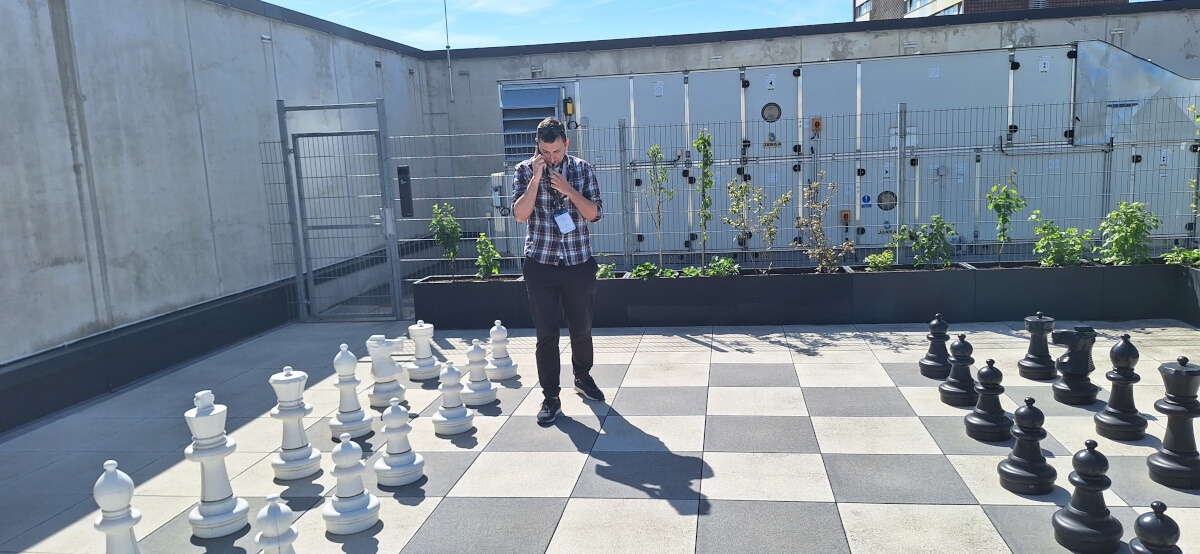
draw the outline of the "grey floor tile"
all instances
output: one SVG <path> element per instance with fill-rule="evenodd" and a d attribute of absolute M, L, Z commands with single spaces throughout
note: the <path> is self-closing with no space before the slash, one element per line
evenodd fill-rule
<path fill-rule="evenodd" d="M 560 413 L 552 424 L 544 426 L 538 424 L 535 416 L 511 416 L 484 449 L 490 451 L 531 452 L 561 452 L 576 451 L 585 453 L 591 450 L 600 431 L 602 420 L 594 416 L 570 416 Z"/>
<path fill-rule="evenodd" d="M 699 452 L 601 452 L 592 452 L 572 493 L 572 497 L 609 498 L 699 499 L 699 481 L 705 476 L 711 474 L 711 470 L 703 461 Z"/>
<path fill-rule="evenodd" d="M 1157 483 L 1150 479 L 1146 458 L 1141 456 L 1108 456 L 1110 469 L 1107 474 L 1113 484 L 1108 494 L 1116 494 L 1130 506 L 1149 506 L 1152 501 L 1162 501 L 1169 507 L 1200 507 L 1200 490 L 1188 490 L 1171 488 Z"/>
<path fill-rule="evenodd" d="M 366 461 L 368 469 L 364 474 L 364 483 L 368 490 L 382 499 L 390 496 L 405 504 L 415 505 L 425 498 L 445 496 L 453 487 L 478 456 L 478 452 L 463 451 L 461 452 L 419 452 L 425 460 L 422 478 L 410 484 L 397 487 L 379 487 L 374 470 L 370 469 L 383 452 L 378 452 Z"/>
<path fill-rule="evenodd" d="M 46 520 L 73 507 L 82 502 L 94 504 L 90 486 L 85 494 L 12 494 L 7 488 L 4 494 L 0 494 L 0 513 L 4 514 L 0 519 L 0 543 L 6 548 L 14 548 L 18 550 L 35 543 L 43 537 L 24 536 L 28 544 L 14 545 L 8 541 L 22 534 Z M 101 467 L 92 479 L 93 483 L 103 471 Z"/>
<path fill-rule="evenodd" d="M 747 363 L 710 363 L 709 386 L 722 387 L 747 386 L 761 387 L 766 386 L 799 386 L 794 364 L 788 363 L 754 363 L 752 355 L 748 355 Z"/>
<path fill-rule="evenodd" d="M 628 369 L 628 364 L 595 364 L 589 372 L 598 387 L 603 388 L 610 388 L 619 387 Z M 565 390 L 570 391 L 573 387 L 573 370 L 570 363 L 562 364 L 560 375 L 560 386 Z M 537 374 L 536 367 L 530 367 L 528 371 L 532 380 L 536 380 Z"/>
<path fill-rule="evenodd" d="M 170 452 L 182 450 L 191 443 L 191 433 L 181 413 L 179 418 L 151 417 L 130 425 L 124 426 L 117 432 L 80 448 L 86 451 L 129 451 Z"/>
<path fill-rule="evenodd" d="M 449 550 L 465 553 L 489 553 L 506 552 L 521 553 L 546 551 L 568 499 L 564 498 L 444 498 L 401 552 L 411 553 L 440 552 Z"/>
<path fill-rule="evenodd" d="M 73 452 L 49 464 L 5 485 L 3 497 L 21 497 L 25 495 L 73 495 L 80 494 L 91 495 L 96 480 L 104 472 L 103 463 L 108 460 L 118 460 L 120 470 L 130 474 L 148 465 L 167 454 L 160 452 L 142 452 L 122 450 L 111 451 Z"/>
<path fill-rule="evenodd" d="M 623 415 L 705 415 L 707 408 L 707 387 L 622 387 L 611 401 L 612 410 Z"/>
<path fill-rule="evenodd" d="M 1068 405 L 1054 400 L 1052 389 L 1048 386 L 1041 387 L 1037 386 L 1005 386 L 1005 393 L 1019 406 L 1024 405 L 1024 399 L 1029 396 L 1035 399 L 1035 405 L 1045 415 L 1050 417 L 1061 416 L 1082 416 L 1091 417 L 1105 408 L 1108 396 L 1108 391 L 1102 389 L 1097 396 L 1097 401 L 1089 405 Z M 1154 408 L 1148 406 L 1138 406 L 1143 413 Z M 1098 382 L 1093 378 L 1093 382 L 1100 386 L 1104 386 L 1108 382 Z M 1102 373 L 1093 371 L 1093 377 L 1100 376 L 1103 381 Z"/>
<path fill-rule="evenodd" d="M 810 416 L 849 417 L 895 417 L 914 416 L 915 414 L 908 402 L 896 387 L 840 387 L 836 388 L 804 388 L 805 402 Z"/>
<path fill-rule="evenodd" d="M 850 553 L 837 506 L 831 503 L 742 501 L 711 500 L 709 513 L 700 515 L 698 521 L 696 553 L 754 552 L 759 553 L 790 553 L 795 552 Z"/>
<path fill-rule="evenodd" d="M 921 374 L 917 360 L 915 360 L 911 363 L 883 363 L 881 364 L 896 385 L 902 387 L 928 386 L 935 387 L 941 384 L 945 380 L 929 378 Z"/>
<path fill-rule="evenodd" d="M 374 416 L 372 423 L 372 431 L 362 436 L 352 439 L 363 451 L 363 458 L 368 457 L 371 453 L 384 449 L 386 445 L 386 438 L 381 432 L 384 426 L 381 419 L 371 411 L 366 412 Z M 324 453 L 330 453 L 339 442 L 333 439 L 329 426 L 330 418 L 322 418 L 319 422 L 311 426 L 305 431 L 311 446 L 319 449 Z M 282 435 L 282 425 L 281 423 L 280 438 Z M 281 437 L 280 444 L 275 446 L 282 446 Z"/>
<path fill-rule="evenodd" d="M 0 473 L 0 487 L 24 475 L 54 462 L 68 455 L 62 452 L 35 452 L 13 451 L 0 451 L 0 468 L 4 468 Z"/>
<path fill-rule="evenodd" d="M 723 452 L 770 452 L 819 453 L 819 448 L 810 418 L 799 416 L 710 416 L 706 418 L 704 451 Z"/>
<path fill-rule="evenodd" d="M 266 504 L 265 499 L 260 497 L 243 497 L 249 504 L 249 524 L 229 536 L 211 539 L 201 539 L 194 536 L 188 518 L 189 509 L 182 512 L 176 517 L 147 536 L 139 540 L 139 546 L 143 552 L 200 553 L 216 553 L 259 552 L 252 541 L 256 531 L 251 525 L 256 515 Z M 287 504 L 294 514 L 294 520 L 299 518 L 305 511 L 319 505 L 324 500 L 320 498 L 308 497 L 293 497 L 287 499 Z"/>
<path fill-rule="evenodd" d="M 984 442 L 975 440 L 967 435 L 963 418 L 959 417 L 939 416 L 924 416 L 921 420 L 943 453 L 950 455 L 976 455 L 991 454 L 1003 458 L 1010 453 L 1015 440 L 1010 438 L 1002 442 Z M 1073 454 L 1056 440 L 1049 436 L 1039 443 L 1045 455 L 1062 456 L 1069 456 Z"/>
<path fill-rule="evenodd" d="M 1052 516 L 1059 508 L 1055 506 L 1014 506 L 984 505 L 983 509 L 1010 549 L 1015 553 L 1035 552 L 1039 553 L 1068 552 L 1056 542 L 1051 521 Z M 1131 508 L 1114 506 L 1111 510 L 1112 515 L 1122 522 L 1124 530 L 1123 543 L 1117 552 L 1123 554 L 1130 552 L 1128 548 L 1128 541 L 1136 537 L 1133 531 L 1133 524 L 1138 514 Z"/>
<path fill-rule="evenodd" d="M 826 470 L 837 502 L 896 504 L 974 504 L 978 502 L 944 455 L 889 455 L 823 454 Z"/>
<path fill-rule="evenodd" d="M 516 388 L 507 388 L 497 385 L 497 400 L 481 406 L 471 406 L 470 408 L 476 411 L 477 416 L 493 416 L 510 415 L 533 389 L 528 387 Z M 430 417 L 439 411 L 441 404 L 441 400 L 437 399 L 423 410 L 420 414 L 423 417 Z"/>

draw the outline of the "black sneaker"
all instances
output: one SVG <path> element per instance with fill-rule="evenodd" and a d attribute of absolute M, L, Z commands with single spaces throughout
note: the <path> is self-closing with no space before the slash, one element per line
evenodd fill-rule
<path fill-rule="evenodd" d="M 596 385 L 593 378 L 589 375 L 585 375 L 574 379 L 574 390 L 583 397 L 589 400 L 600 402 L 604 400 L 604 394 Z"/>
<path fill-rule="evenodd" d="M 556 416 L 561 410 L 561 401 L 557 398 L 545 398 L 537 415 L 537 420 L 539 424 L 547 424 L 551 423 L 555 420 Z"/>

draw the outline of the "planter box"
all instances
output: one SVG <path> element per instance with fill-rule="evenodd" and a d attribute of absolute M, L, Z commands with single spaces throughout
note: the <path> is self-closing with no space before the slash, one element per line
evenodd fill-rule
<path fill-rule="evenodd" d="M 826 274 L 789 270 L 784 274 L 642 279 L 625 278 L 598 280 L 594 327 L 645 326 L 830 324 L 843 323 L 925 323 L 939 311 L 952 321 L 1016 321 L 1040 311 L 1061 320 L 1118 320 L 1152 318 L 1173 318 L 1200 325 L 1200 270 L 1161 264 L 1059 268 L 997 264 L 980 268 L 963 265 L 950 269 Z M 439 282 L 435 277 L 419 280 L 413 290 L 417 316 L 443 328 L 487 329 L 496 318 L 513 327 L 532 327 L 524 281 Z"/>

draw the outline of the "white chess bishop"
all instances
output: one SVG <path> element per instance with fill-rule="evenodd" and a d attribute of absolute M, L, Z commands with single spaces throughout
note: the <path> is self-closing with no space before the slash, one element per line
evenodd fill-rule
<path fill-rule="evenodd" d="M 464 406 L 461 393 L 464 387 L 461 383 L 462 374 L 452 363 L 448 361 L 441 372 L 439 390 L 442 394 L 441 401 L 441 408 L 431 417 L 436 435 L 452 435 L 464 433 L 473 429 L 474 411 Z"/>
<path fill-rule="evenodd" d="M 103 463 L 104 472 L 93 487 L 93 496 L 102 513 L 96 519 L 93 527 L 106 534 L 106 554 L 141 554 L 133 528 L 141 519 L 141 513 L 130 505 L 134 492 L 134 483 L 128 475 L 117 469 L 118 465 L 113 459 Z"/>
<path fill-rule="evenodd" d="M 377 460 L 373 466 L 377 477 L 377 482 L 382 486 L 401 486 L 419 480 L 423 475 L 424 457 L 412 451 L 408 436 L 411 430 L 408 411 L 401 406 L 399 398 L 391 398 L 389 407 L 382 415 L 384 426 L 382 433 L 386 438 L 386 449 L 384 455 Z"/>
<path fill-rule="evenodd" d="M 489 379 L 496 381 L 512 378 L 517 376 L 518 365 L 510 357 L 507 349 L 509 342 L 507 329 L 501 324 L 501 320 L 495 320 L 494 326 L 490 331 L 490 344 L 492 348 L 492 359 L 485 367 Z"/>
<path fill-rule="evenodd" d="M 255 519 L 255 526 L 259 531 L 254 537 L 254 544 L 266 554 L 296 554 L 295 550 L 291 545 L 298 537 L 298 532 L 291 524 L 294 513 L 286 504 L 282 502 L 278 493 L 267 496 L 267 505 L 258 512 Z"/>
<path fill-rule="evenodd" d="M 378 499 L 365 490 L 362 475 L 365 470 L 365 463 L 361 460 L 362 448 L 352 441 L 349 434 L 341 434 L 339 443 L 333 450 L 331 455 L 335 466 L 331 473 L 337 480 L 333 498 L 325 504 L 322 512 L 328 534 L 347 535 L 362 532 L 376 524 L 379 520 L 380 503 Z"/>
<path fill-rule="evenodd" d="M 349 345 L 342 343 L 333 363 L 338 379 L 335 385 L 339 390 L 339 405 L 338 412 L 329 422 L 329 426 L 334 439 L 344 433 L 349 433 L 353 439 L 371 433 L 372 418 L 363 411 L 357 395 L 357 386 L 361 383 L 355 373 L 357 365 L 357 357 L 347 349 Z"/>
<path fill-rule="evenodd" d="M 226 436 L 225 425 L 228 412 L 225 405 L 216 404 L 212 391 L 204 390 L 195 394 L 194 401 L 195 407 L 187 411 L 184 416 L 193 438 L 193 443 L 185 448 L 185 458 L 201 464 L 201 503 L 189 512 L 188 518 L 195 536 L 201 538 L 218 538 L 234 533 L 247 525 L 249 512 L 247 500 L 234 496 L 224 459 L 236 449 L 236 442 Z"/>
<path fill-rule="evenodd" d="M 401 375 L 402 369 L 391 356 L 400 349 L 403 339 L 399 337 L 392 339 L 388 339 L 383 335 L 373 335 L 367 339 L 366 344 L 371 360 L 372 368 L 371 372 L 374 384 L 368 395 L 370 408 L 386 408 L 390 398 L 397 397 L 404 401 L 405 389 L 397 379 Z"/>
<path fill-rule="evenodd" d="M 426 323 L 422 320 L 418 320 L 415 324 L 408 327 L 409 338 L 414 342 L 414 360 L 404 367 L 409 371 L 409 375 L 412 380 L 424 380 L 437 378 L 441 371 L 441 364 L 432 355 L 431 343 L 435 330 L 433 325 Z"/>
<path fill-rule="evenodd" d="M 269 382 L 276 394 L 279 403 L 270 412 L 270 417 L 283 421 L 283 434 L 281 451 L 271 456 L 271 465 L 278 480 L 290 480 L 299 479 L 313 475 L 320 471 L 321 452 L 310 445 L 301 419 L 310 414 L 314 408 L 303 400 L 302 394 L 307 380 L 307 374 L 302 371 L 294 371 L 291 366 L 286 366 L 282 372 L 271 375 Z"/>
<path fill-rule="evenodd" d="M 467 365 L 468 377 L 468 382 L 462 396 L 464 403 L 468 406 L 479 406 L 488 404 L 495 401 L 497 397 L 497 388 L 489 379 L 485 369 L 487 365 L 485 358 L 486 352 L 479 339 L 473 339 L 472 346 L 468 348 L 467 353 L 468 361 Z"/>

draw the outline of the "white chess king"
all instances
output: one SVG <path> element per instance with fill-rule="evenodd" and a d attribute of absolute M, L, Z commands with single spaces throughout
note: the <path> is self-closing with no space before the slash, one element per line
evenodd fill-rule
<path fill-rule="evenodd" d="M 320 471 L 321 452 L 310 445 L 301 419 L 310 414 L 314 408 L 303 400 L 302 394 L 307 380 L 307 374 L 302 371 L 294 371 L 291 366 L 286 366 L 282 372 L 271 375 L 269 382 L 276 394 L 279 403 L 270 412 L 271 417 L 282 421 L 283 429 L 282 447 L 278 453 L 272 455 L 271 465 L 278 480 L 294 480 L 314 475 Z"/>
<path fill-rule="evenodd" d="M 228 412 L 226 406 L 214 403 L 215 399 L 212 391 L 204 390 L 195 394 L 194 407 L 185 413 L 186 422 L 192 434 L 193 442 L 184 451 L 186 459 L 199 463 L 201 467 L 201 503 L 189 513 L 188 518 L 195 536 L 201 538 L 216 538 L 234 533 L 247 525 L 249 508 L 247 501 L 234 495 L 231 486 L 224 459 L 235 451 L 236 442 L 226 436 L 225 425 Z"/>

